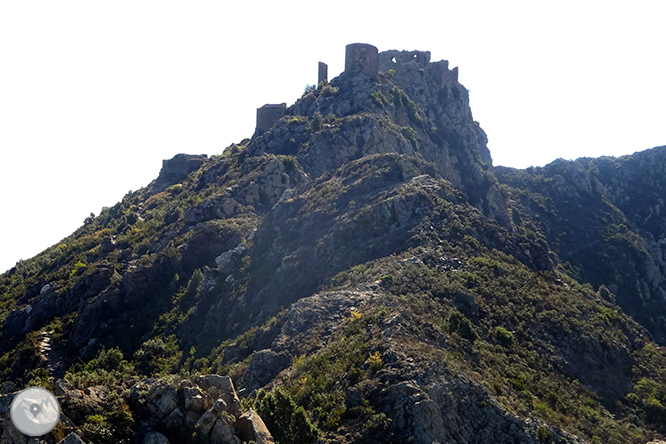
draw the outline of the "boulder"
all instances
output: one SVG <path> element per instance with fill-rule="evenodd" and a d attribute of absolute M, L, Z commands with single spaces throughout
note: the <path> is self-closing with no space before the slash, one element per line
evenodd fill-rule
<path fill-rule="evenodd" d="M 208 410 L 212 406 L 213 402 L 210 396 L 198 387 L 181 387 L 179 390 L 179 394 L 183 402 L 183 404 L 186 410 L 197 413 Z"/>
<path fill-rule="evenodd" d="M 254 441 L 258 444 L 272 444 L 275 442 L 260 416 L 255 411 L 251 410 L 241 416 L 236 423 L 236 427 L 238 430 L 241 437 L 244 441 Z"/>
<path fill-rule="evenodd" d="M 132 387 L 130 391 L 130 402 L 135 405 L 142 406 L 146 413 L 159 422 L 169 416 L 172 412 L 178 408 L 179 400 L 177 389 L 172 385 L 165 382 L 152 379 L 144 379 Z"/>
<path fill-rule="evenodd" d="M 241 444 L 241 440 L 234 434 L 234 426 L 223 419 L 218 419 L 215 423 L 210 433 L 209 438 L 211 444 Z"/>
<path fill-rule="evenodd" d="M 269 383 L 281 371 L 289 366 L 291 362 L 290 356 L 285 353 L 277 353 L 270 349 L 266 349 L 255 352 L 252 356 L 252 359 L 243 377 L 243 386 L 249 390 L 259 389 Z"/>
<path fill-rule="evenodd" d="M 106 405 L 106 398 L 109 393 L 109 389 L 104 386 L 97 386 L 89 387 L 83 390 L 78 389 L 64 380 L 58 380 L 55 385 L 54 393 L 63 407 L 67 408 L 69 413 L 75 421 L 81 421 L 85 416 L 102 413 L 105 409 Z"/>
<path fill-rule="evenodd" d="M 144 438 L 142 442 L 144 444 L 170 444 L 169 440 L 163 435 L 159 432 L 153 431 L 154 432 L 149 432 Z"/>
<path fill-rule="evenodd" d="M 197 382 L 199 386 L 214 398 L 221 398 L 227 404 L 227 410 L 237 419 L 242 415 L 240 402 L 231 380 L 228 376 L 210 375 L 199 378 Z"/>
<path fill-rule="evenodd" d="M 195 426 L 196 435 L 208 436 L 211 444 L 240 444 L 241 442 L 234 434 L 233 421 L 235 419 L 226 413 L 227 405 L 222 399 L 218 399 L 213 406 L 203 414 Z"/>

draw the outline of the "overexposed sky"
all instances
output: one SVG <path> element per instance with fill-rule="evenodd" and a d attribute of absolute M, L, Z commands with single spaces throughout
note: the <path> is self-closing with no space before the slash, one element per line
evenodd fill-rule
<path fill-rule="evenodd" d="M 666 6 L 658 1 L 545 1 L 421 1 L 249 2 L 141 0 L 0 1 L 0 272 L 34 255 L 73 232 L 89 214 L 116 203 L 126 192 L 146 185 L 158 175 L 162 160 L 181 152 L 212 155 L 253 134 L 257 107 L 266 103 L 295 102 L 307 84 L 316 83 L 318 60 L 329 64 L 329 79 L 343 71 L 345 44 L 356 42 L 370 43 L 383 49 L 431 50 L 433 61 L 444 59 L 460 69 L 460 81 L 469 89 L 473 115 L 486 131 L 495 165 L 522 167 L 546 164 L 557 158 L 626 154 L 666 144 L 666 60 L 664 56 Z"/>

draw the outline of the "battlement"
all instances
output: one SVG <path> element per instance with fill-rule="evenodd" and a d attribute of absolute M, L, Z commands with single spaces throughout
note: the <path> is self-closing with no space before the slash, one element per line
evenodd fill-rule
<path fill-rule="evenodd" d="M 372 45 L 360 43 L 354 43 L 346 46 L 345 69 L 345 73 L 361 73 L 373 77 L 377 75 L 379 63 L 378 54 L 378 49 Z"/>
<path fill-rule="evenodd" d="M 273 126 L 277 120 L 278 120 L 286 114 L 286 103 L 279 104 L 267 104 L 257 109 L 256 129 L 255 132 L 256 134 L 265 132 Z"/>

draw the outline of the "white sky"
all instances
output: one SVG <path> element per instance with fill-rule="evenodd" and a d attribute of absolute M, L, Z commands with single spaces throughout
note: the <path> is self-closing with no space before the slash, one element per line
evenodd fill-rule
<path fill-rule="evenodd" d="M 257 107 L 266 103 L 295 102 L 307 84 L 316 83 L 318 61 L 328 62 L 330 79 L 343 70 L 345 45 L 354 42 L 370 43 L 383 49 L 431 50 L 433 61 L 444 59 L 460 69 L 460 81 L 469 89 L 473 114 L 487 133 L 494 164 L 521 167 L 545 164 L 557 158 L 626 154 L 666 144 L 666 71 L 664 21 L 666 5 L 658 1 L 501 1 L 392 1 L 270 2 L 179 1 L 0 0 L 0 272 L 34 255 L 73 232 L 89 214 L 116 203 L 128 192 L 146 185 L 159 174 L 162 160 L 181 152 L 218 154 L 227 146 L 253 134 Z"/>

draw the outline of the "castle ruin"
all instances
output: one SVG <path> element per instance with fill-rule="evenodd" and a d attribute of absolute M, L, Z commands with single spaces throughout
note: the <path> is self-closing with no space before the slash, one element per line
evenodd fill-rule
<path fill-rule="evenodd" d="M 319 85 L 323 82 L 327 82 L 328 80 L 328 66 L 326 63 L 320 62 L 318 64 L 318 80 L 317 85 Z"/>
<path fill-rule="evenodd" d="M 379 66 L 378 49 L 372 45 L 360 43 L 354 43 L 346 46 L 345 67 L 345 73 L 361 73 L 373 77 L 377 75 Z"/>
<path fill-rule="evenodd" d="M 286 114 L 286 103 L 279 104 L 267 104 L 257 109 L 256 128 L 255 133 L 259 134 L 264 132 L 271 128 L 275 123 L 278 120 Z"/>
<path fill-rule="evenodd" d="M 383 72 L 387 73 L 391 70 L 395 71 L 398 76 L 403 69 L 408 69 L 410 66 L 425 69 L 431 72 L 434 78 L 442 84 L 452 81 L 458 81 L 458 68 L 449 69 L 449 65 L 447 60 L 442 60 L 430 63 L 431 55 L 430 51 L 409 51 L 390 50 L 379 53 L 379 69 Z"/>
<path fill-rule="evenodd" d="M 458 81 L 458 68 L 449 69 L 449 63 L 445 60 L 431 62 L 431 51 L 410 51 L 390 50 L 379 53 L 377 47 L 363 43 L 353 43 L 346 46 L 344 74 L 354 75 L 361 74 L 375 79 L 379 72 L 387 73 L 392 72 L 398 79 L 411 70 L 427 71 L 438 82 L 442 85 Z M 280 104 L 266 104 L 257 110 L 257 117 L 255 135 L 262 134 L 268 130 L 281 118 L 287 114 L 286 102 Z M 328 81 L 328 64 L 319 61 L 317 86 Z"/>

